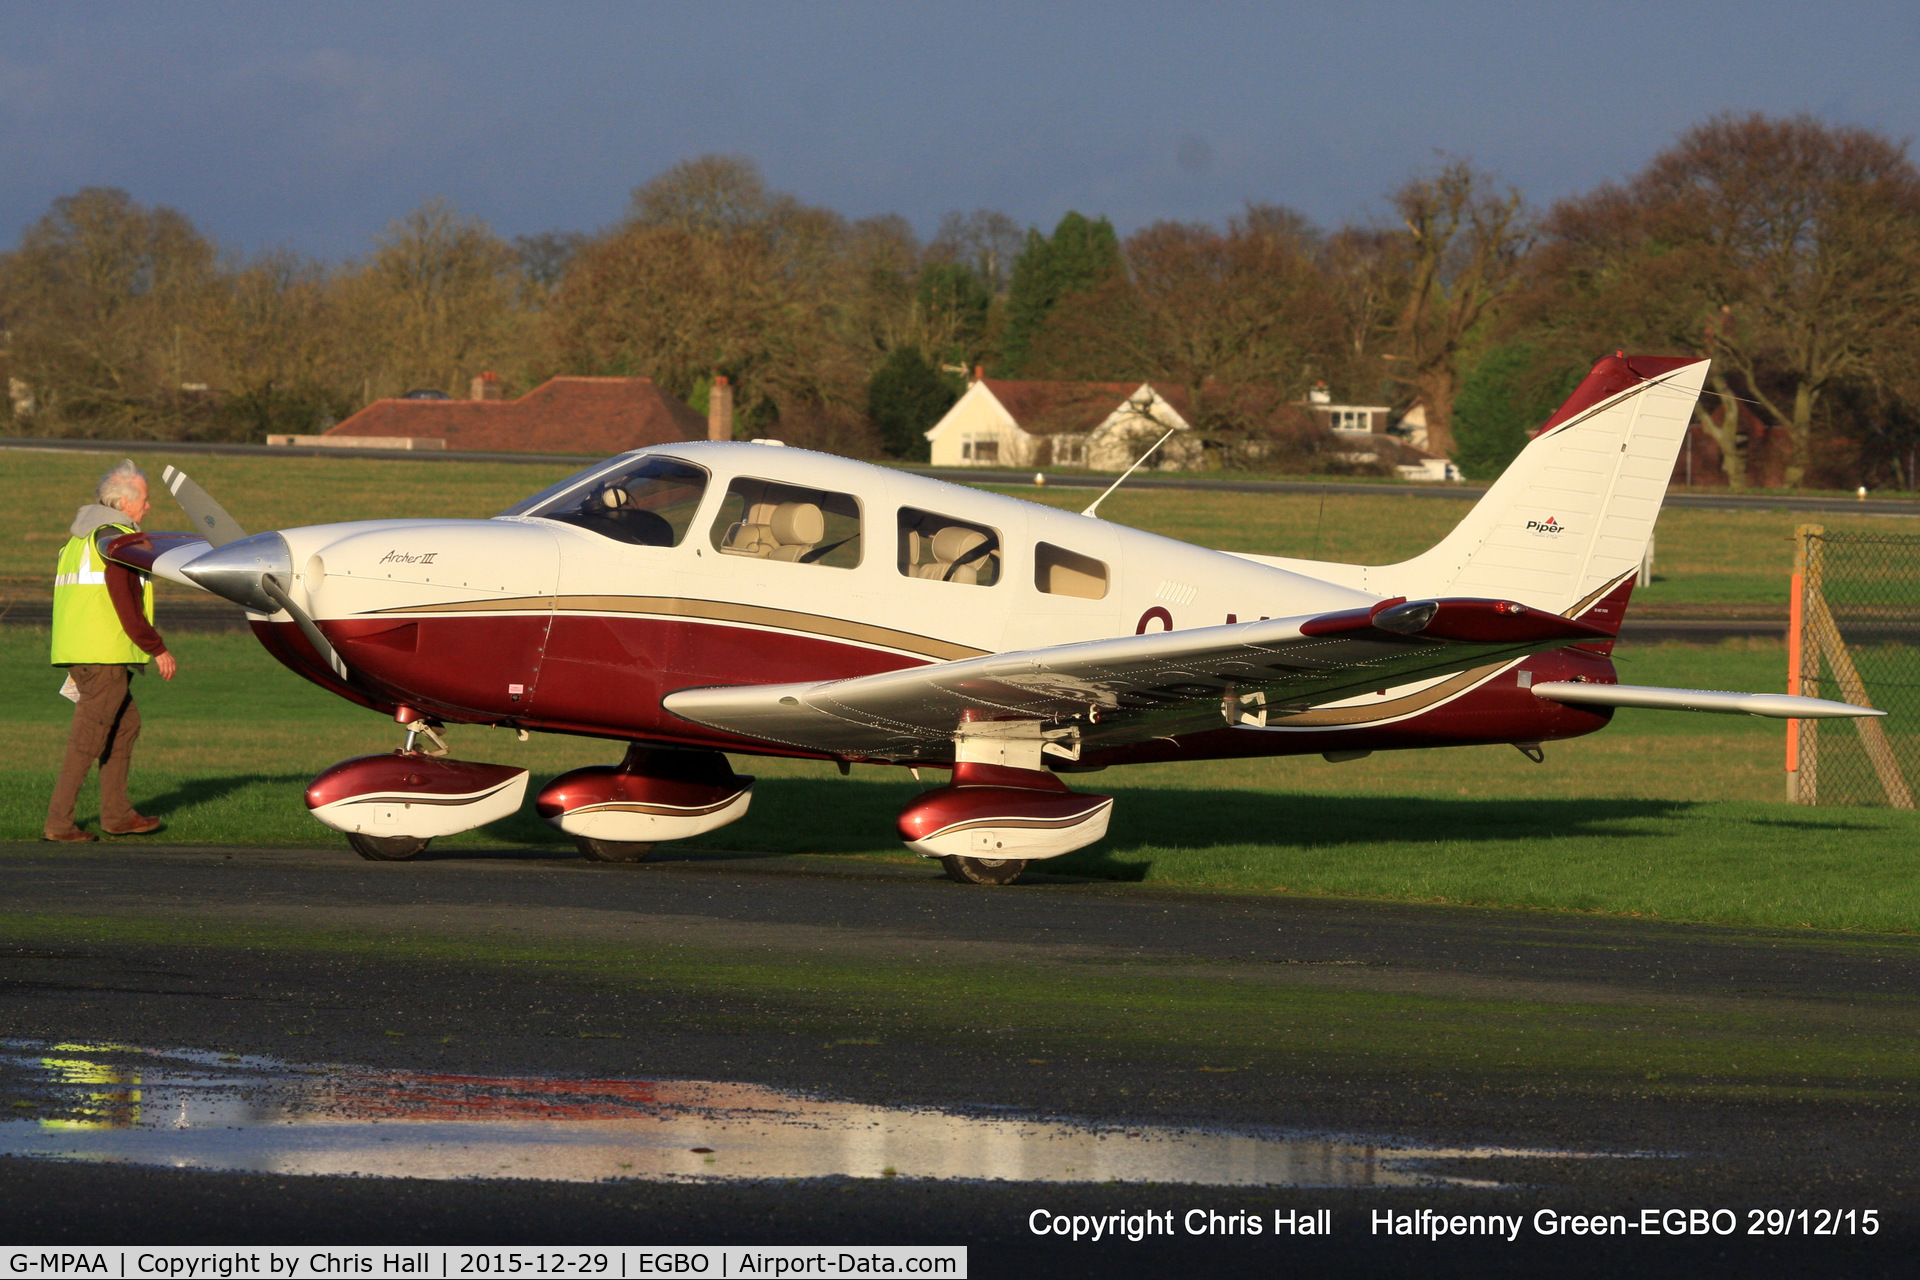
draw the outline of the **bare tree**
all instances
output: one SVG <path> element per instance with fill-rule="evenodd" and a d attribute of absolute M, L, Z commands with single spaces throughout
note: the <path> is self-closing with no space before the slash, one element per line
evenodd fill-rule
<path fill-rule="evenodd" d="M 710 236 L 659 227 L 633 226 L 598 241 L 583 252 L 556 294 L 550 314 L 554 358 L 560 367 L 571 372 L 652 377 L 675 394 L 688 395 L 699 381 L 717 371 L 731 375 L 741 384 L 742 403 L 750 405 L 769 391 L 767 374 L 772 351 L 781 344 L 775 333 L 790 324 L 778 265 L 765 241 L 754 235 Z"/>
<path fill-rule="evenodd" d="M 632 191 L 630 217 L 640 226 L 700 234 L 726 235 L 764 226 L 775 219 L 782 205 L 793 199 L 770 191 L 752 158 L 742 155 L 705 154 L 676 164 Z"/>
<path fill-rule="evenodd" d="M 1812 119 L 1721 116 L 1689 132 L 1634 179 L 1555 206 L 1525 304 L 1517 311 L 1583 355 L 1627 344 L 1712 357 L 1714 364 L 1694 420 L 1718 447 L 1729 486 L 1745 487 L 1750 469 L 1743 443 L 1743 403 L 1766 425 L 1785 431 L 1790 449 L 1783 477 L 1790 486 L 1806 483 L 1824 407 L 1842 389 L 1854 403 L 1876 402 L 1860 391 L 1885 384 L 1920 336 L 1920 176 L 1899 147 L 1869 131 L 1828 127 Z"/>
<path fill-rule="evenodd" d="M 346 337 L 374 395 L 393 394 L 414 387 L 431 387 L 460 395 L 473 375 L 500 362 L 511 347 L 519 320 L 515 254 L 481 220 L 461 215 L 445 201 L 431 200 L 385 230 L 372 257 L 339 278 L 336 291 Z"/>
<path fill-rule="evenodd" d="M 17 249 L 0 259 L 0 325 L 13 331 L 11 375 L 29 384 L 36 409 L 27 429 L 47 434 L 168 436 L 182 431 L 181 383 L 202 380 L 195 322 L 214 279 L 214 249 L 182 214 L 164 207 L 144 208 L 119 189 L 89 188 L 55 201 L 49 213 L 25 230 Z"/>
<path fill-rule="evenodd" d="M 1452 456 L 1452 405 L 1462 379 L 1461 354 L 1470 336 L 1514 286 L 1533 235 L 1518 191 L 1493 192 L 1491 177 L 1458 160 L 1447 163 L 1436 176 L 1413 180 L 1394 194 L 1393 203 L 1405 230 L 1406 281 L 1396 320 L 1390 374 L 1425 408 L 1430 453 Z"/>
<path fill-rule="evenodd" d="M 268 252 L 224 272 L 219 288 L 211 293 L 198 326 L 215 368 L 214 381 L 225 392 L 227 415 L 247 437 L 259 440 L 273 430 L 312 430 L 320 416 L 351 403 L 356 381 L 334 337 L 340 330 L 325 269 L 286 250 Z"/>
<path fill-rule="evenodd" d="M 1324 289 L 1338 319 L 1338 330 L 1319 360 L 1324 378 L 1351 395 L 1370 395 L 1388 380 L 1385 357 L 1393 337 L 1393 327 L 1406 286 L 1406 262 L 1395 235 L 1385 229 L 1348 226 L 1324 240 L 1317 259 Z"/>
<path fill-rule="evenodd" d="M 928 250 L 930 256 L 965 266 L 977 272 L 996 296 L 1004 296 L 1009 284 L 1014 259 L 1019 255 L 1025 239 L 1024 231 L 1014 219 L 996 210 L 978 209 L 966 215 L 954 210 L 944 215 Z"/>
<path fill-rule="evenodd" d="M 1633 196 L 1648 210 L 1656 237 L 1685 239 L 1703 247 L 1707 301 L 1715 307 L 1703 319 L 1706 347 L 1720 369 L 1770 425 L 1786 429 L 1791 447 L 1784 478 L 1789 487 L 1806 482 L 1820 402 L 1846 380 L 1871 380 L 1878 362 L 1913 341 L 1920 312 L 1920 175 L 1899 146 L 1865 129 L 1827 126 L 1806 116 L 1784 119 L 1720 116 L 1688 132 L 1635 182 Z"/>

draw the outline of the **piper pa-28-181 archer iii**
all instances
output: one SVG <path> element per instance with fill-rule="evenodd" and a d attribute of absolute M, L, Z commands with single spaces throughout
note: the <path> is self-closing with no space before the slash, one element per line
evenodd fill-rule
<path fill-rule="evenodd" d="M 299 675 L 404 725 L 405 748 L 332 766 L 306 792 L 313 814 L 369 859 L 411 858 L 432 840 L 509 816 L 525 801 L 526 769 L 448 759 L 438 729 L 462 722 L 624 741 L 623 762 L 569 771 L 538 792 L 535 809 L 595 860 L 620 861 L 727 824 L 747 811 L 753 779 L 734 774 L 727 752 L 952 770 L 949 783 L 921 792 L 898 816 L 900 838 L 964 883 L 1008 884 L 1030 863 L 1085 847 L 1106 833 L 1113 800 L 1072 790 L 1062 778 L 1121 764 L 1315 753 L 1337 762 L 1384 750 L 1510 742 L 1538 760 L 1542 743 L 1600 730 L 1620 705 L 1807 718 L 1882 714 L 1870 708 L 1802 697 L 1619 685 L 1609 655 L 1706 371 L 1705 360 L 1605 357 L 1454 531 L 1427 553 L 1395 565 L 1363 566 L 1221 552 L 995 494 L 764 441 L 653 445 L 597 464 L 488 519 L 387 519 L 245 534 L 203 490 L 171 467 L 165 477 L 197 533 L 126 535 L 107 550 L 112 559 L 242 604 L 261 643 Z"/>

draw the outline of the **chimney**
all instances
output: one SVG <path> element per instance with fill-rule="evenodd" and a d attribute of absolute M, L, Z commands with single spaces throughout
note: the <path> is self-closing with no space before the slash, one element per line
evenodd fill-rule
<path fill-rule="evenodd" d="M 470 383 L 469 399 L 473 401 L 496 401 L 501 399 L 501 392 L 497 372 L 485 371 L 473 378 Z"/>
<path fill-rule="evenodd" d="M 973 369 L 972 381 L 977 382 L 984 380 L 984 366 L 980 365 L 976 365 Z"/>
<path fill-rule="evenodd" d="M 708 411 L 708 440 L 731 441 L 734 437 L 733 414 L 733 392 L 727 376 L 716 376 L 710 389 Z"/>

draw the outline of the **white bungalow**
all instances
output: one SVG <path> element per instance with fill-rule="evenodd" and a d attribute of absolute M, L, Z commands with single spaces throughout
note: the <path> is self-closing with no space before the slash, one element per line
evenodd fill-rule
<path fill-rule="evenodd" d="M 990 379 L 976 376 L 958 402 L 926 433 L 933 465 L 1035 468 L 1051 466 L 1099 471 L 1121 472 L 1168 430 L 1191 433 L 1191 423 L 1174 404 L 1185 397 L 1177 391 L 1164 395 L 1149 384 L 1071 382 Z M 1188 469 L 1200 465 L 1205 452 L 1199 440 L 1177 434 L 1155 454 L 1149 465 L 1158 469 Z"/>

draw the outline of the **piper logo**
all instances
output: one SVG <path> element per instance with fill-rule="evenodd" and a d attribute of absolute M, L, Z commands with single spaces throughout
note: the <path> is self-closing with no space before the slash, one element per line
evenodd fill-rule
<path fill-rule="evenodd" d="M 1529 520 L 1525 526 L 1526 530 L 1538 536 L 1556 536 L 1566 531 L 1566 527 L 1558 523 L 1555 517 L 1550 516 L 1542 520 Z"/>

